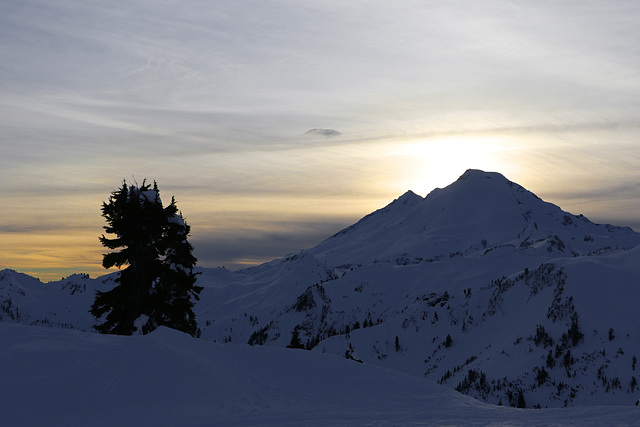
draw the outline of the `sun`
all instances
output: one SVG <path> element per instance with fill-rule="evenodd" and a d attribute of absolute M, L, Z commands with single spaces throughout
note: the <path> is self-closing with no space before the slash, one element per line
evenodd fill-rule
<path fill-rule="evenodd" d="M 395 183 L 389 183 L 405 189 L 411 189 L 420 194 L 427 193 L 434 188 L 443 187 L 454 181 L 468 169 L 476 169 L 506 173 L 518 166 L 513 161 L 512 151 L 509 147 L 513 145 L 503 138 L 482 136 L 478 137 L 463 137 L 457 136 L 425 139 L 419 139 L 391 144 L 388 148 L 388 154 L 394 161 L 396 170 Z"/>

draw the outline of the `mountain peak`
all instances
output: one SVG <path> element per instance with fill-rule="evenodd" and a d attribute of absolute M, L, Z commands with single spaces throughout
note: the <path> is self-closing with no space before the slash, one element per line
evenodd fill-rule
<path fill-rule="evenodd" d="M 490 172 L 474 169 L 468 169 L 454 182 L 444 188 L 436 188 L 427 195 L 425 199 L 431 203 L 435 200 L 441 198 L 446 198 L 458 201 L 458 204 L 462 203 L 466 208 L 481 209 L 481 205 L 491 205 L 496 206 L 494 198 L 512 197 L 512 193 L 527 193 L 537 199 L 537 196 L 529 192 L 519 185 L 509 180 L 499 173 L 495 172 Z"/>
<path fill-rule="evenodd" d="M 498 178 L 498 179 L 510 182 L 501 174 L 497 172 L 488 172 L 476 169 L 467 169 L 457 180 L 466 180 L 470 178 L 475 179 L 485 178 L 486 179 L 491 179 Z"/>
<path fill-rule="evenodd" d="M 412 205 L 420 202 L 424 199 L 423 198 L 412 191 L 410 189 L 401 196 L 392 203 L 397 203 L 407 205 L 407 204 Z"/>
<path fill-rule="evenodd" d="M 489 172 L 473 169 L 469 169 L 462 174 L 457 181 L 449 186 L 453 186 L 457 183 L 466 183 L 476 185 L 485 186 L 489 184 L 500 186 L 506 185 L 511 188 L 515 185 L 514 183 L 498 172 Z"/>
<path fill-rule="evenodd" d="M 542 250 L 545 256 L 570 256 L 589 253 L 608 247 L 632 247 L 640 243 L 640 235 L 626 230 L 593 224 L 585 218 L 562 211 L 558 206 L 545 202 L 531 192 L 506 178 L 500 173 L 469 169 L 456 181 L 444 188 L 432 190 L 424 199 L 410 191 L 310 250 L 316 256 L 331 265 L 342 263 L 365 264 L 375 261 L 390 261 L 408 258 L 419 260 L 441 259 L 455 253 L 461 256 L 481 256 L 488 248 L 509 247 L 531 253 Z"/>

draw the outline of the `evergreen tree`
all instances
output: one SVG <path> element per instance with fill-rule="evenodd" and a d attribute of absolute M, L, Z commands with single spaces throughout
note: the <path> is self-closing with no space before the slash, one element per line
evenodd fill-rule
<path fill-rule="evenodd" d="M 523 391 L 520 389 L 518 389 L 517 405 L 517 408 L 526 408 L 526 404 Z"/>
<path fill-rule="evenodd" d="M 546 366 L 551 369 L 554 368 L 555 364 L 555 359 L 554 359 L 552 350 L 549 350 L 546 361 Z"/>
<path fill-rule="evenodd" d="M 165 325 L 188 333 L 195 337 L 197 329 L 195 316 L 192 310 L 194 303 L 191 298 L 197 300 L 202 287 L 195 286 L 197 273 L 193 271 L 197 260 L 192 254 L 193 248 L 186 238 L 190 232 L 190 227 L 184 220 L 176 205 L 175 198 L 172 197 L 171 204 L 164 209 L 166 217 L 166 230 L 162 241 L 162 246 L 165 256 L 162 264 L 162 268 L 154 297 L 154 309 L 151 317 L 156 325 Z"/>
<path fill-rule="evenodd" d="M 453 342 L 452 338 L 451 337 L 449 333 L 446 338 L 444 343 L 446 348 L 450 348 L 452 346 Z"/>
<path fill-rule="evenodd" d="M 538 386 L 540 386 L 546 382 L 549 377 L 548 373 L 544 367 L 540 367 L 536 375 L 536 380 L 538 384 Z"/>
<path fill-rule="evenodd" d="M 299 325 L 296 325 L 293 330 L 291 340 L 288 346 L 286 347 L 290 348 L 299 349 L 304 349 L 305 347 L 302 343 L 299 336 Z"/>
<path fill-rule="evenodd" d="M 117 286 L 106 292 L 98 291 L 90 312 L 98 319 L 106 314 L 105 322 L 95 327 L 98 332 L 127 335 L 137 332 L 147 334 L 162 325 L 194 335 L 198 332 L 191 298 L 197 299 L 202 288 L 195 285 L 196 275 L 193 270 L 197 259 L 192 255 L 192 247 L 187 240 L 190 229 L 179 212 L 173 197 L 170 205 L 163 208 L 156 182 L 152 187 L 144 181 L 141 186 L 127 185 L 126 180 L 120 188 L 112 193 L 108 202 L 103 202 L 102 211 L 108 225 L 104 227 L 107 234 L 115 234 L 115 238 L 100 237 L 100 242 L 110 250 L 121 250 L 103 255 L 103 267 L 108 268 L 125 266 L 116 279 Z"/>

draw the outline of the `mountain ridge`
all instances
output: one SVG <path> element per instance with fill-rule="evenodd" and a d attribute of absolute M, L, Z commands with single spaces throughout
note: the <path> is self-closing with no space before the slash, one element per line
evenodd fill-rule
<path fill-rule="evenodd" d="M 407 251 L 422 259 L 433 259 L 455 253 L 467 253 L 471 250 L 478 251 L 507 244 L 522 245 L 533 249 L 541 247 L 583 254 L 608 246 L 604 240 L 619 240 L 619 246 L 632 247 L 640 243 L 640 235 L 627 228 L 594 224 L 583 216 L 571 214 L 550 203 L 544 201 L 523 187 L 506 179 L 502 174 L 469 169 L 458 180 L 443 189 L 435 189 L 423 198 L 410 191 L 384 207 L 364 217 L 353 225 L 342 230 L 308 251 L 329 263 L 335 265 L 347 259 L 352 264 L 365 264 L 370 262 L 403 257 Z M 569 233 L 564 230 L 558 234 L 551 231 L 558 224 L 579 228 L 584 233 Z M 369 247 L 369 253 L 363 255 L 363 246 Z M 591 238 L 601 240 L 589 245 Z M 397 243 L 398 236 L 402 236 L 403 242 Z M 446 247 L 448 251 L 440 251 L 438 247 Z M 582 238 L 583 243 L 574 241 Z"/>

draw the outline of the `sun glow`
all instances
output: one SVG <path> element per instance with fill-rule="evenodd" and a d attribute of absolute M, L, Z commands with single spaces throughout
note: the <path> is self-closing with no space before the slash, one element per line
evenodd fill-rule
<path fill-rule="evenodd" d="M 394 144 L 389 150 L 388 155 L 398 161 L 397 175 L 392 185 L 411 190 L 424 195 L 434 188 L 443 187 L 454 181 L 467 169 L 479 169 L 489 171 L 500 171 L 507 174 L 515 172 L 518 168 L 517 164 L 513 161 L 514 142 L 502 137 L 481 137 L 449 137 L 433 139 L 424 139 Z"/>

